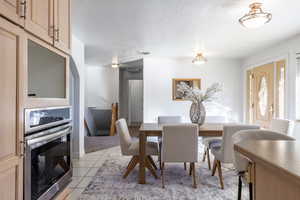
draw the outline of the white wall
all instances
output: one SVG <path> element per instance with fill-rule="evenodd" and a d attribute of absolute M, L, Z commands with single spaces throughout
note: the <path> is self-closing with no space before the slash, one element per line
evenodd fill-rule
<path fill-rule="evenodd" d="M 86 106 L 89 107 L 96 107 L 102 109 L 111 109 L 111 104 L 117 102 L 118 102 L 118 69 L 114 69 L 110 67 L 87 66 L 86 65 L 85 72 L 85 77 L 86 83 L 85 87 L 86 91 Z"/>
<path fill-rule="evenodd" d="M 283 41 L 277 44 L 262 50 L 250 56 L 242 61 L 243 79 L 244 95 L 243 106 L 245 112 L 246 104 L 246 77 L 245 77 L 247 69 L 252 67 L 282 59 L 287 59 L 287 76 L 286 81 L 287 79 L 286 102 L 286 118 L 293 120 L 297 119 L 296 118 L 296 59 L 296 53 L 300 51 L 300 35 L 291 38 Z M 300 123 L 296 122 L 295 126 L 295 130 L 293 136 L 300 140 Z"/>
<path fill-rule="evenodd" d="M 239 60 L 226 59 L 216 60 L 209 60 L 205 65 L 195 65 L 191 63 L 192 58 L 188 59 L 173 59 L 149 57 L 144 59 L 144 122 L 155 122 L 158 115 L 179 115 L 183 116 L 185 121 L 189 121 L 189 110 L 191 103 L 184 101 L 172 101 L 172 78 L 201 78 L 201 86 L 204 90 L 213 83 L 216 82 L 223 84 L 224 89 L 220 96 L 219 100 L 213 105 L 206 105 L 207 115 L 210 116 L 224 115 L 230 121 L 239 121 L 242 117 L 242 85 L 240 84 L 242 81 L 240 64 Z"/>
<path fill-rule="evenodd" d="M 72 39 L 72 50 L 71 54 L 73 58 L 77 68 L 79 76 L 79 88 L 77 88 L 79 92 L 79 102 L 75 101 L 79 105 L 75 105 L 75 106 L 79 106 L 78 111 L 78 118 L 76 122 L 74 123 L 79 123 L 79 125 L 78 130 L 74 129 L 74 138 L 73 155 L 76 159 L 84 155 L 85 151 L 84 150 L 84 119 L 84 112 L 85 106 L 84 102 L 85 98 L 85 70 L 84 49 L 84 44 L 78 39 L 73 34 Z"/>

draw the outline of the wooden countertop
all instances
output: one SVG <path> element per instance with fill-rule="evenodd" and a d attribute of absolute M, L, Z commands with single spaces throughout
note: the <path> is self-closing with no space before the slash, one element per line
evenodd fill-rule
<path fill-rule="evenodd" d="M 234 149 L 247 157 L 256 163 L 267 165 L 271 168 L 276 169 L 276 172 L 281 173 L 281 172 L 287 175 L 293 177 L 300 185 L 300 142 L 294 141 L 269 141 L 262 140 L 258 141 L 247 141 L 234 145 Z"/>

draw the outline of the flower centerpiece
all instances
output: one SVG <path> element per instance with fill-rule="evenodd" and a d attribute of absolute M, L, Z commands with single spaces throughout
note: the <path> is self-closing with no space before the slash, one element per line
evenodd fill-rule
<path fill-rule="evenodd" d="M 203 125 L 206 115 L 206 111 L 203 102 L 209 102 L 213 101 L 216 97 L 216 94 L 222 91 L 222 89 L 221 84 L 217 83 L 212 84 L 205 92 L 197 88 L 193 88 L 188 85 L 184 82 L 181 82 L 181 83 L 177 85 L 177 91 L 181 93 L 184 100 L 187 100 L 192 102 L 192 104 L 190 110 L 190 119 L 192 123 L 196 123 L 200 125 Z"/>

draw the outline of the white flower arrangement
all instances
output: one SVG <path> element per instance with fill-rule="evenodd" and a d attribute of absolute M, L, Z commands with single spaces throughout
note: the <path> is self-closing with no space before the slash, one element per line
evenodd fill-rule
<path fill-rule="evenodd" d="M 208 87 L 206 91 L 204 92 L 201 90 L 197 88 L 193 88 L 188 85 L 184 82 L 182 82 L 177 85 L 177 91 L 181 93 L 184 100 L 188 100 L 193 102 L 194 103 L 210 102 L 214 100 L 216 98 L 216 94 L 222 91 L 222 85 L 218 83 L 215 83 Z"/>

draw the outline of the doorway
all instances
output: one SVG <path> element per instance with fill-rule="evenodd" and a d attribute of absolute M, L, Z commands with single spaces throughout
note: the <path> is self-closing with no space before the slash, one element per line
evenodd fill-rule
<path fill-rule="evenodd" d="M 285 96 L 286 63 L 284 59 L 279 61 L 275 62 L 256 67 L 247 71 L 247 122 L 251 123 L 258 124 L 263 127 L 269 127 L 270 121 L 274 118 L 285 118 Z"/>
<path fill-rule="evenodd" d="M 143 121 L 143 59 L 139 60 L 123 63 L 119 69 L 119 114 L 120 118 L 125 118 L 129 126 L 134 127 L 138 127 Z"/>
<path fill-rule="evenodd" d="M 143 80 L 129 80 L 129 103 L 128 108 L 129 106 L 128 112 L 129 110 L 128 117 L 128 123 L 131 125 L 139 125 L 142 123 L 143 119 Z"/>

